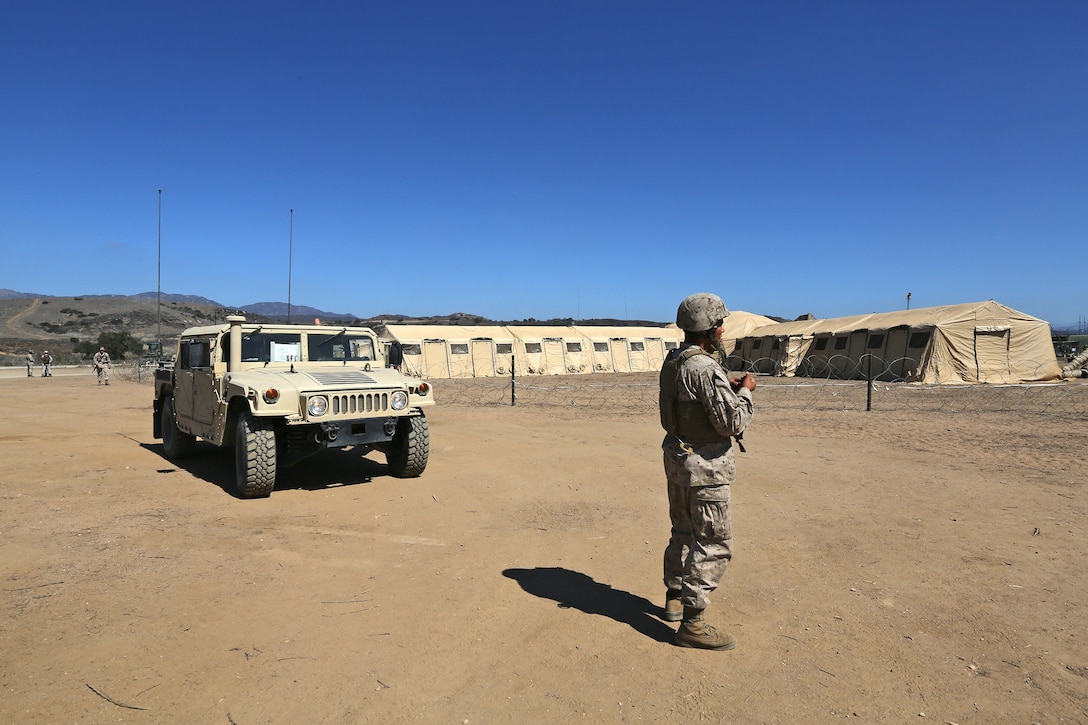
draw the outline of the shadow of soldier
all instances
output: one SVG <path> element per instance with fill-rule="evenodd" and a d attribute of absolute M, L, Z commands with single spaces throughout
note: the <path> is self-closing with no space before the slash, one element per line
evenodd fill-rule
<path fill-rule="evenodd" d="M 675 631 L 659 619 L 663 610 L 646 599 L 595 581 L 587 575 L 559 567 L 539 567 L 531 569 L 510 568 L 503 571 L 503 575 L 516 581 L 524 591 L 539 597 L 556 601 L 558 607 L 578 609 L 584 613 L 605 616 L 631 627 L 638 632 L 661 643 L 672 643 Z"/>

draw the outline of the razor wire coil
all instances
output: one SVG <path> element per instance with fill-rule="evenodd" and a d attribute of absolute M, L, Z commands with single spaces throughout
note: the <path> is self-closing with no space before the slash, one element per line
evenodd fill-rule
<path fill-rule="evenodd" d="M 871 395 L 866 380 L 849 380 L 805 378 L 779 378 L 759 374 L 756 395 L 757 405 L 784 409 L 832 411 L 865 411 L 870 404 L 873 411 L 904 411 L 954 414 L 1024 412 L 1073 419 L 1088 419 L 1088 382 L 1079 382 L 939 385 L 873 380 Z M 613 375 L 536 377 L 516 380 L 512 402 L 510 378 L 463 378 L 432 381 L 437 404 L 475 406 L 517 406 L 591 409 L 638 412 L 657 412 L 659 386 L 656 373 L 631 373 Z"/>

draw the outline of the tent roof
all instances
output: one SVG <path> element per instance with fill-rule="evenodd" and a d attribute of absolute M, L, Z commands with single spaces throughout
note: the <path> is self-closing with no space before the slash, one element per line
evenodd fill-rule
<path fill-rule="evenodd" d="M 513 325 L 505 327 L 517 338 L 528 340 L 541 340 L 545 338 L 581 338 L 585 336 L 576 328 L 568 326 L 526 325 Z"/>
<path fill-rule="evenodd" d="M 384 335 L 403 342 L 439 339 L 450 341 L 460 341 L 482 338 L 507 341 L 515 338 L 533 340 L 548 338 L 578 338 L 600 340 L 616 338 L 635 339 L 659 338 L 670 339 L 682 339 L 683 333 L 673 324 L 661 327 L 645 326 L 600 326 L 586 325 L 564 326 L 532 325 L 437 325 L 385 324 Z M 738 310 L 733 312 L 726 318 L 724 338 L 743 338 L 754 328 L 775 323 L 770 318 Z"/>
<path fill-rule="evenodd" d="M 495 325 L 490 326 L 448 325 L 385 325 L 386 334 L 402 342 L 429 339 L 455 340 L 460 341 L 481 338 L 489 338 L 497 340 L 513 340 L 513 335 L 506 327 Z"/>
<path fill-rule="evenodd" d="M 775 324 L 774 320 L 765 316 L 738 310 L 730 312 L 724 322 L 723 338 L 733 339 L 746 337 L 750 331 L 759 327 L 770 324 Z"/>
<path fill-rule="evenodd" d="M 749 337 L 827 334 L 833 334 L 865 329 L 872 330 L 884 330 L 903 326 L 915 328 L 931 327 L 965 321 L 1014 320 L 1036 322 L 1044 321 L 991 300 L 986 301 L 899 311 L 834 318 L 775 323 L 755 328 L 745 335 Z"/>
<path fill-rule="evenodd" d="M 637 339 L 656 338 L 673 339 L 677 338 L 678 330 L 674 327 L 618 326 L 577 326 L 579 330 L 585 338 L 600 340 L 609 339 Z"/>

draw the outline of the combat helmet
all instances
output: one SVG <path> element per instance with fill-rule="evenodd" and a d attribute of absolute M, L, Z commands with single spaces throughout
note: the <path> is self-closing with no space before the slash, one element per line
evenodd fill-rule
<path fill-rule="evenodd" d="M 729 311 L 720 297 L 712 293 L 696 293 L 685 298 L 680 304 L 677 312 L 676 323 L 679 328 L 685 331 L 700 332 L 712 329 L 722 320 L 729 315 Z"/>

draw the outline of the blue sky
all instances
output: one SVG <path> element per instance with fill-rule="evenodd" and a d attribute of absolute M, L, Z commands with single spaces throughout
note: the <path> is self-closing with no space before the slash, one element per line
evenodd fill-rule
<path fill-rule="evenodd" d="M 957 303 L 994 299 L 1060 326 L 1088 316 L 1083 279 L 1088 247 L 1088 2 L 605 2 L 562 0 L 547 2 L 59 2 L 8 2 L 0 32 L 0 287 L 51 295 L 135 293 L 158 289 L 160 196 L 162 292 L 202 295 L 230 306 L 288 299 L 328 311 L 358 315 L 474 313 L 497 319 L 610 317 L 670 321 L 685 294 L 717 291 L 731 308 L 790 318 L 806 313 L 829 317 L 903 309 Z"/>

